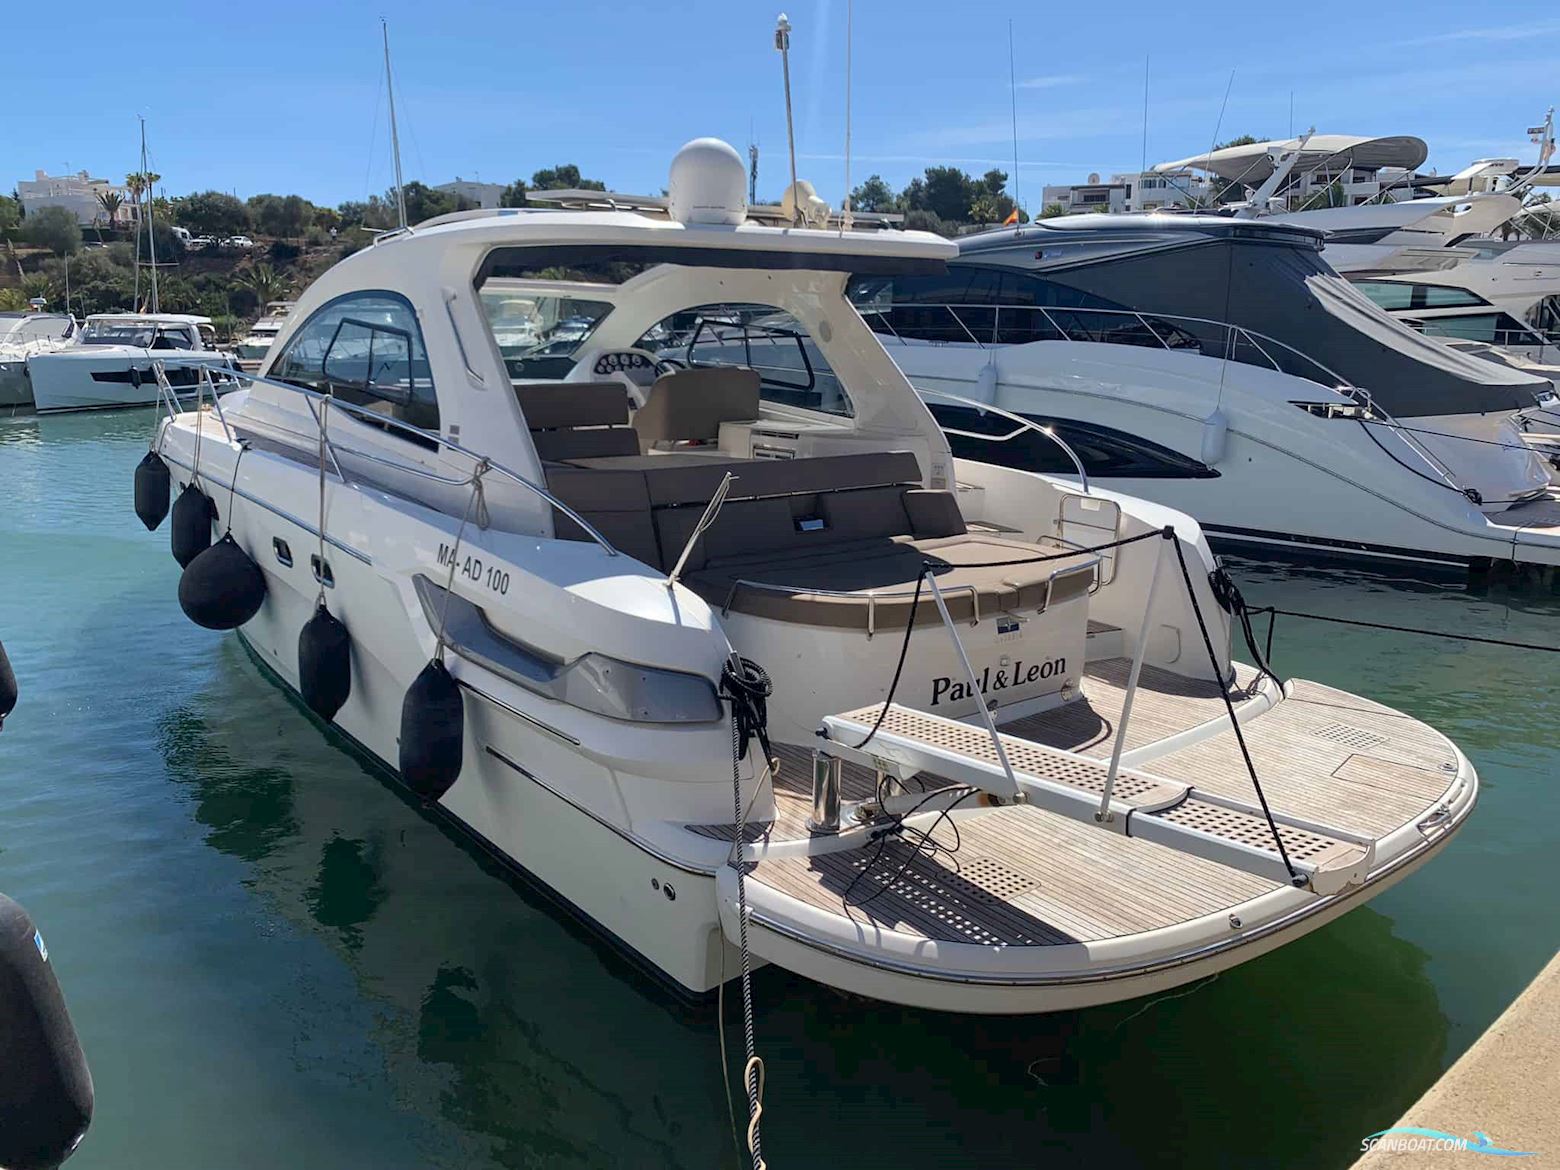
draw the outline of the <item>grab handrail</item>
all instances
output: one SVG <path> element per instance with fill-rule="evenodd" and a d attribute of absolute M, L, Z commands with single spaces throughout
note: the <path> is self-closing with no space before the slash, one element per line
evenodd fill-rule
<path fill-rule="evenodd" d="M 1154 327 L 1154 323 L 1185 323 L 1224 330 L 1224 355 L 1213 360 L 1232 361 L 1289 374 L 1268 349 L 1269 345 L 1294 356 L 1325 376 L 1326 380 L 1312 376 L 1290 374 L 1345 396 L 1400 436 L 1405 445 L 1440 479 L 1459 492 L 1464 490 L 1449 467 L 1409 434 L 1392 415 L 1376 403 L 1368 389 L 1357 386 L 1315 358 L 1275 338 L 1232 323 L 1187 316 L 1112 309 L 1055 307 L 1055 313 L 1079 316 L 1090 314 L 1130 319 L 1140 325 L 1159 347 L 1167 351 L 1177 350 Z M 957 306 L 944 303 L 896 302 L 891 309 L 935 309 L 947 312 L 981 350 L 987 349 L 958 315 L 958 309 L 991 309 L 994 314 L 992 329 L 993 345 L 1001 329 L 1001 311 L 1041 314 L 1060 340 L 1095 342 L 1102 344 L 1121 343 L 1093 337 L 1087 330 L 1068 329 L 1052 315 L 1052 309 L 1042 306 L 1002 305 L 975 305 Z M 878 317 L 898 344 L 911 344 L 898 331 L 885 311 L 867 306 L 857 306 L 863 317 Z M 1242 342 L 1265 359 L 1265 365 L 1239 356 L 1238 345 Z M 970 436 L 1004 441 L 1013 436 Z M 998 413 L 997 408 L 983 407 Z"/>
<path fill-rule="evenodd" d="M 592 525 L 571 507 L 546 489 L 517 472 L 440 434 L 393 417 L 368 410 L 330 394 L 236 369 L 217 370 L 223 382 L 231 383 L 230 392 L 241 382 L 285 391 L 299 395 L 310 403 L 310 412 L 319 427 L 319 417 L 313 406 L 314 402 L 330 402 L 332 410 L 341 410 L 378 426 L 389 426 L 471 459 L 476 464 L 486 463 L 487 469 L 502 474 L 570 519 L 610 556 L 620 555 L 618 550 Z M 399 471 L 446 484 L 461 484 L 469 481 L 441 476 L 428 470 L 339 444 L 327 436 L 323 439 L 342 482 L 348 482 L 341 472 L 338 450 Z M 162 376 L 159 394 L 171 420 L 177 417 L 174 392 Z M 217 378 L 210 378 L 214 401 L 217 396 Z"/>
<path fill-rule="evenodd" d="M 915 392 L 923 398 L 929 395 L 959 403 L 984 412 L 988 412 L 1018 424 L 1020 428 L 1005 435 L 989 435 L 952 428 L 942 427 L 944 433 L 997 442 L 1007 442 L 1027 430 L 1041 434 L 1056 444 L 1071 460 L 1080 478 L 1082 491 L 1086 494 L 1090 494 L 1088 475 L 1081 460 L 1072 447 L 1057 435 L 1055 430 L 998 407 L 973 399 L 939 390 L 921 388 L 917 387 Z"/>

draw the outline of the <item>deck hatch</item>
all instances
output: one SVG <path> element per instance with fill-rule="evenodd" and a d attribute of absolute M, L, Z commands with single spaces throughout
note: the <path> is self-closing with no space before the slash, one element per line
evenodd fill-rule
<path fill-rule="evenodd" d="M 1312 732 L 1315 736 L 1358 749 L 1365 749 L 1387 743 L 1386 737 L 1352 725 L 1339 722 L 1333 722 L 1316 729 Z"/>

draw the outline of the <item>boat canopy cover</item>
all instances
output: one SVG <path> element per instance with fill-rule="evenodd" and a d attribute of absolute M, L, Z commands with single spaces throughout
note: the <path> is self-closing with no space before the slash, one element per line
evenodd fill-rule
<path fill-rule="evenodd" d="M 1368 169 L 1399 167 L 1412 171 L 1424 163 L 1429 153 L 1425 140 L 1411 136 L 1367 137 L 1331 134 L 1310 136 L 1294 168 L 1296 172 L 1303 173 L 1319 169 L 1331 173 L 1353 168 Z M 1291 138 L 1235 146 L 1157 165 L 1152 170 L 1163 173 L 1191 169 L 1203 170 L 1229 181 L 1238 181 L 1251 186 L 1259 185 L 1272 175 L 1276 158 L 1283 153 L 1300 147 L 1299 138 Z"/>
<path fill-rule="evenodd" d="M 966 261 L 1017 266 L 1141 312 L 1229 323 L 1283 343 L 1368 392 L 1382 408 L 1398 418 L 1513 411 L 1532 407 L 1548 382 L 1458 352 L 1416 332 L 1383 311 L 1334 271 L 1309 239 L 1317 234 L 1293 227 L 1264 229 L 1266 223 L 1169 216 L 1150 217 L 1112 216 L 1103 218 L 1157 225 L 1158 231 L 1097 233 L 1077 231 L 1007 233 L 1006 246 L 990 232 L 963 249 Z M 1060 221 L 1075 230 L 1078 219 Z"/>

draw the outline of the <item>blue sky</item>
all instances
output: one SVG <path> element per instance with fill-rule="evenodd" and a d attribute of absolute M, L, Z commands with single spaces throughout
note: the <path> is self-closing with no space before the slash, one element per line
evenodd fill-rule
<path fill-rule="evenodd" d="M 136 164 L 137 114 L 146 115 L 154 163 L 171 195 L 213 187 L 241 194 L 295 192 L 328 204 L 386 189 L 391 172 L 377 19 L 390 20 L 405 174 L 436 183 L 458 176 L 503 182 L 569 160 L 624 193 L 659 192 L 671 154 L 686 139 L 712 133 L 743 149 L 752 135 L 762 147 L 760 196 L 778 195 L 787 171 L 780 63 L 771 43 L 775 0 L 687 0 L 655 6 L 598 0 L 563 3 L 291 3 L 229 5 L 162 0 L 145 15 L 98 7 L 62 29 L 59 9 L 36 3 L 9 5 L 0 138 L 0 183 L 81 167 L 117 179 Z M 1143 80 L 1149 61 L 1148 162 L 1191 155 L 1237 133 L 1286 136 L 1309 125 L 1333 133 L 1418 134 L 1431 144 L 1430 164 L 1449 172 L 1482 155 L 1534 156 L 1523 132 L 1560 93 L 1548 87 L 1560 46 L 1560 21 L 1552 5 L 1383 0 L 1232 7 L 1121 0 L 1066 6 L 946 0 L 855 0 L 853 182 L 877 171 L 897 187 L 932 163 L 1012 169 L 1007 26 L 1014 19 L 1021 201 L 1038 205 L 1041 184 L 1138 167 L 1143 157 Z M 836 205 L 843 191 L 845 0 L 792 0 L 792 69 L 800 172 Z"/>

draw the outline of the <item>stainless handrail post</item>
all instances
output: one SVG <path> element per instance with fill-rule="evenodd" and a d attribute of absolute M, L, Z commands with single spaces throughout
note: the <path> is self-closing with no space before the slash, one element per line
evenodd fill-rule
<path fill-rule="evenodd" d="M 828 755 L 817 749 L 813 751 L 812 801 L 811 811 L 807 821 L 807 827 L 810 832 L 820 834 L 836 834 L 840 831 L 841 819 L 842 763 L 840 758 Z"/>
<path fill-rule="evenodd" d="M 1022 797 L 1014 772 L 994 721 L 950 614 L 943 595 L 935 580 L 935 574 L 929 569 L 923 569 L 923 575 L 930 587 L 936 606 L 953 642 L 957 655 L 964 670 L 983 722 L 991 738 L 994 748 L 1007 779 L 1015 794 Z"/>
<path fill-rule="evenodd" d="M 439 448 L 457 452 L 477 461 L 485 458 L 441 434 L 429 431 L 393 417 L 375 413 L 309 388 L 275 380 L 235 369 L 234 378 L 246 381 L 253 387 L 259 385 L 299 395 L 307 401 L 322 401 L 330 397 L 334 408 L 371 422 L 377 426 L 419 436 Z M 504 465 L 488 460 L 490 468 L 504 475 L 569 518 L 610 556 L 620 555 L 618 551 L 595 526 L 586 521 L 580 514 L 549 491 Z M 412 474 L 435 479 L 441 478 L 413 465 L 396 463 L 361 451 L 352 451 L 357 455 Z M 337 445 L 332 443 L 333 457 Z"/>
<path fill-rule="evenodd" d="M 224 429 L 224 433 L 230 443 L 236 441 L 234 432 L 227 422 L 219 400 L 219 395 L 209 366 L 202 364 L 198 377 L 210 388 L 214 409 Z"/>
<path fill-rule="evenodd" d="M 1114 819 L 1109 808 L 1120 766 L 1129 721 L 1145 655 L 1150 631 L 1154 600 L 1162 565 L 1166 543 L 1175 536 L 1167 534 L 1156 549 L 1154 568 L 1151 576 L 1137 642 L 1134 652 L 1100 805 L 1094 819 L 1101 823 L 1109 823 Z"/>
<path fill-rule="evenodd" d="M 666 588 L 670 590 L 677 584 L 683 569 L 695 543 L 714 522 L 729 492 L 731 484 L 736 477 L 732 473 L 726 472 L 685 544 L 673 568 L 664 583 Z"/>

